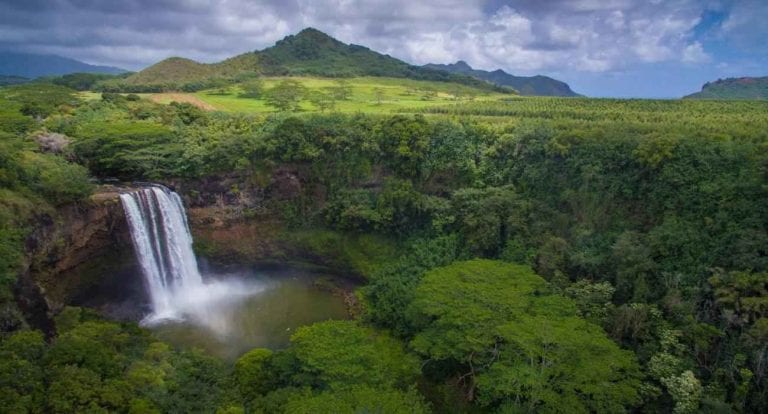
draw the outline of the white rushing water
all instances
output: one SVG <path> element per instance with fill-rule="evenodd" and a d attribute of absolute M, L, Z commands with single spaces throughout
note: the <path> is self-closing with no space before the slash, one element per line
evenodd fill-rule
<path fill-rule="evenodd" d="M 234 302 L 261 290 L 260 286 L 246 284 L 235 279 L 205 283 L 200 273 L 192 247 L 192 238 L 181 198 L 174 192 L 162 186 L 156 185 L 119 195 L 126 214 L 135 250 L 146 284 L 152 307 L 152 313 L 143 320 L 142 324 L 154 324 L 169 321 L 189 320 L 206 327 L 221 336 L 226 336 L 231 330 L 228 313 Z"/>

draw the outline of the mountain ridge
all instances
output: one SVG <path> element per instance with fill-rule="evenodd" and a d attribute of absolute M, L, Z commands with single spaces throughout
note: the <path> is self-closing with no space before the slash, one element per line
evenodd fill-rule
<path fill-rule="evenodd" d="M 93 65 L 69 58 L 57 55 L 49 54 L 36 54 L 4 51 L 0 51 L 0 75 L 9 76 L 21 77 L 30 79 L 47 76 L 58 76 L 75 73 L 91 73 L 118 74 L 128 72 L 118 67 Z"/>
<path fill-rule="evenodd" d="M 31 79 L 19 76 L 11 75 L 0 75 L 0 86 L 14 85 L 18 84 L 22 84 L 31 81 Z"/>
<path fill-rule="evenodd" d="M 567 83 L 558 80 L 547 76 L 539 75 L 528 77 L 512 75 L 500 69 L 492 71 L 481 70 L 472 68 L 467 62 L 460 60 L 452 64 L 431 64 L 424 65 L 424 67 L 472 76 L 498 85 L 511 87 L 518 91 L 521 95 L 534 96 L 562 96 L 571 97 L 582 96 L 572 91 Z"/>
<path fill-rule="evenodd" d="M 364 46 L 344 43 L 314 28 L 306 28 L 296 34 L 290 35 L 278 41 L 272 46 L 263 49 L 245 53 L 214 63 L 201 63 L 182 58 L 170 58 L 159 62 L 120 81 L 112 81 L 113 85 L 123 84 L 136 87 L 166 85 L 185 83 L 188 89 L 205 88 L 220 80 L 259 75 L 268 76 L 316 76 L 336 78 L 364 76 L 406 78 L 418 80 L 453 82 L 492 91 L 515 93 L 511 88 L 503 87 L 467 75 L 454 73 L 413 65 L 390 56 L 372 50 Z"/>
<path fill-rule="evenodd" d="M 712 82 L 708 82 L 703 85 L 701 91 L 684 96 L 683 99 L 757 99 L 761 100 L 768 99 L 768 76 L 763 77 L 744 77 L 720 79 Z"/>

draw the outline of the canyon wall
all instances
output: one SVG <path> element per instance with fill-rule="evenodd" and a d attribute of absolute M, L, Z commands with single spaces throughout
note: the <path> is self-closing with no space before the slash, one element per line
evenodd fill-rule
<path fill-rule="evenodd" d="M 274 168 L 260 179 L 235 174 L 211 176 L 196 180 L 167 180 L 162 183 L 180 194 L 183 198 L 198 255 L 220 267 L 230 265 L 280 266 L 287 265 L 336 270 L 352 275 L 361 273 L 346 258 L 335 255 L 334 244 L 344 242 L 338 236 L 291 230 L 281 209 L 297 197 L 306 196 L 307 172 L 290 166 Z M 104 286 L 121 288 L 121 278 L 139 276 L 128 227 L 119 196 L 120 191 L 131 190 L 129 186 L 100 186 L 87 201 L 59 208 L 56 212 L 38 216 L 32 226 L 33 230 L 26 240 L 26 260 L 17 282 L 17 303 L 31 325 L 50 331 L 52 317 L 67 305 L 88 303 L 89 296 L 104 294 Z M 315 206 L 323 204 L 324 194 L 311 194 Z"/>
<path fill-rule="evenodd" d="M 28 321 L 34 326 L 48 330 L 51 316 L 73 301 L 90 287 L 99 283 L 104 272 L 112 272 L 122 266 L 131 266 L 133 262 L 130 237 L 116 187 L 102 187 L 86 201 L 60 208 L 52 213 L 43 213 L 35 218 L 32 231 L 25 240 L 25 261 L 17 282 L 17 303 Z"/>

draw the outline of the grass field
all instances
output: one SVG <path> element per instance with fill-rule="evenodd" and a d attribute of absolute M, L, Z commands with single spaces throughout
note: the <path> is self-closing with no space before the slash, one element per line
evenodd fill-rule
<path fill-rule="evenodd" d="M 729 136 L 738 130 L 740 136 L 764 137 L 768 132 L 768 101 L 674 100 L 528 97 L 490 92 L 459 84 L 383 77 L 345 78 L 351 90 L 350 99 L 336 101 L 335 111 L 347 113 L 417 113 L 437 117 L 441 116 L 471 118 L 489 125 L 508 126 L 530 121 L 546 121 L 552 124 L 566 124 L 573 128 L 591 127 L 609 130 L 617 125 L 630 125 L 638 131 L 669 130 L 704 132 Z M 242 90 L 239 85 L 191 93 L 168 93 L 138 94 L 157 103 L 167 104 L 173 101 L 191 103 L 205 110 L 241 113 L 275 113 L 277 109 L 266 104 L 265 100 L 240 97 Z M 300 82 L 308 92 L 325 90 L 338 84 L 338 79 L 311 77 L 263 77 L 263 89 L 268 90 L 287 78 Z M 320 110 L 305 99 L 301 104 L 301 113 L 312 113 Z M 85 99 L 100 99 L 101 93 L 84 92 L 80 95 Z"/>
<path fill-rule="evenodd" d="M 494 101 L 511 96 L 508 94 L 494 93 L 459 84 L 442 82 L 424 81 L 396 78 L 371 77 L 345 78 L 351 90 L 350 99 L 336 101 L 334 110 L 341 112 L 389 113 L 409 109 L 418 109 L 461 102 L 478 101 Z M 165 104 L 174 101 L 180 101 L 192 103 L 204 109 L 231 112 L 262 113 L 277 112 L 277 108 L 267 105 L 264 99 L 243 98 L 239 96 L 243 90 L 237 85 L 192 93 L 170 93 L 138 94 L 156 102 Z M 327 78 L 303 77 L 290 77 L 299 82 L 309 91 L 322 91 L 337 84 L 338 80 Z M 262 78 L 265 91 L 287 78 L 277 77 Z M 316 107 L 306 99 L 301 102 L 302 111 L 319 111 Z M 101 95 L 97 93 L 87 92 L 80 95 L 85 99 L 96 99 Z"/>
<path fill-rule="evenodd" d="M 336 111 L 345 112 L 391 112 L 406 108 L 414 109 L 447 104 L 472 98 L 476 100 L 497 100 L 510 95 L 488 92 L 457 84 L 393 78 L 362 77 L 346 79 L 352 91 L 350 99 L 336 102 Z M 273 112 L 277 110 L 266 104 L 263 99 L 252 99 L 239 97 L 241 90 L 236 86 L 225 89 L 226 95 L 217 94 L 212 91 L 202 91 L 195 94 L 198 98 L 219 110 L 231 112 Z M 321 90 L 337 85 L 337 80 L 325 78 L 293 77 L 289 79 L 298 80 L 308 91 Z M 265 91 L 286 78 L 264 78 Z M 302 101 L 301 108 L 306 111 L 318 110 L 309 101 Z"/>

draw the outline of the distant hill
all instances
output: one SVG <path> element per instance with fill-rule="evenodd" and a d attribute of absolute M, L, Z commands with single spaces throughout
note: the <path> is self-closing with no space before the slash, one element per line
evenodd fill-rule
<path fill-rule="evenodd" d="M 507 73 L 500 69 L 491 72 L 487 71 L 474 69 L 464 61 L 459 61 L 453 64 L 428 64 L 423 67 L 427 68 L 446 71 L 453 73 L 463 74 L 487 81 L 502 86 L 506 86 L 516 89 L 521 95 L 536 96 L 555 96 L 572 97 L 580 95 L 572 91 L 567 83 L 545 76 L 540 75 L 529 77 L 515 76 Z"/>
<path fill-rule="evenodd" d="M 133 84 L 148 84 L 168 82 L 173 83 L 186 82 L 207 78 L 216 75 L 215 65 L 202 64 L 192 60 L 178 57 L 171 57 L 155 64 L 126 78 L 126 82 Z"/>
<path fill-rule="evenodd" d="M 339 41 L 324 33 L 312 28 L 306 28 L 296 35 L 289 36 L 279 41 L 273 46 L 257 53 L 262 72 L 271 75 L 291 74 L 335 77 L 344 76 L 368 76 L 397 77 L 436 81 L 457 81 L 482 85 L 463 75 L 458 76 L 438 70 L 411 65 L 395 58 L 373 51 L 366 47 L 352 44 L 348 45 Z"/>
<path fill-rule="evenodd" d="M 127 72 L 119 68 L 107 66 L 98 66 L 92 65 L 72 59 L 54 55 L 42 55 L 0 51 L 0 75 L 23 77 L 29 79 L 45 76 L 58 76 L 73 73 L 93 73 L 116 74 Z"/>
<path fill-rule="evenodd" d="M 23 77 L 19 76 L 7 75 L 0 75 L 0 86 L 12 85 L 25 83 L 30 81 L 30 79 Z"/>
<path fill-rule="evenodd" d="M 290 35 L 279 41 L 273 46 L 263 50 L 242 54 L 217 63 L 205 64 L 177 57 L 164 60 L 130 76 L 123 81 L 108 83 L 117 87 L 121 84 L 136 87 L 178 87 L 182 89 L 197 89 L 214 86 L 221 81 L 232 81 L 255 75 L 271 76 L 298 75 L 335 77 L 371 76 L 405 78 L 420 80 L 454 82 L 489 90 L 513 92 L 510 88 L 503 88 L 467 75 L 411 65 L 388 55 L 381 54 L 362 46 L 343 43 L 324 33 L 312 28 L 307 28 L 295 35 Z"/>
<path fill-rule="evenodd" d="M 714 82 L 708 82 L 704 84 L 701 91 L 684 97 L 686 99 L 768 99 L 768 77 L 742 77 L 740 78 L 734 78 L 720 79 Z"/>

